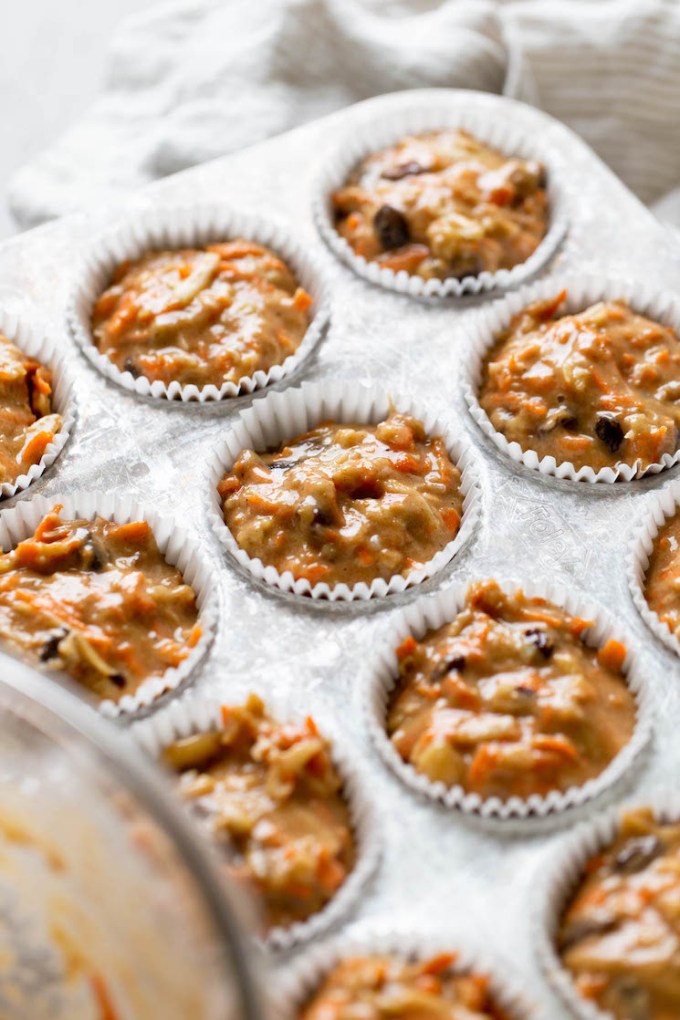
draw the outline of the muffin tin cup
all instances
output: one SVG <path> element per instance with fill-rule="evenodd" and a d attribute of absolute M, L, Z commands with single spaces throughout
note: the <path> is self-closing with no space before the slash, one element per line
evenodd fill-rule
<path fill-rule="evenodd" d="M 330 296 L 324 276 L 308 242 L 298 239 L 283 220 L 221 206 L 208 205 L 184 207 L 160 207 L 134 219 L 129 218 L 116 231 L 99 237 L 83 259 L 69 302 L 67 315 L 72 334 L 88 360 L 104 375 L 128 391 L 146 397 L 179 401 L 206 403 L 252 393 L 286 378 L 296 371 L 317 345 L 330 316 Z M 172 381 L 168 384 L 121 371 L 93 342 L 91 327 L 92 309 L 98 297 L 109 284 L 114 269 L 123 261 L 138 258 L 150 250 L 183 248 L 228 240 L 242 237 L 269 247 L 287 263 L 299 283 L 313 298 L 311 321 L 298 349 L 283 362 L 234 382 L 199 386 Z"/>
<path fill-rule="evenodd" d="M 422 598 L 397 613 L 384 641 L 376 648 L 375 661 L 365 679 L 362 695 L 364 717 L 372 740 L 382 760 L 403 783 L 416 793 L 472 817 L 502 823 L 509 831 L 551 822 L 559 824 L 571 816 L 570 812 L 613 790 L 639 759 L 650 741 L 653 725 L 653 701 L 647 680 L 640 673 L 636 654 L 630 647 L 627 635 L 614 626 L 606 614 L 594 604 L 559 583 L 499 581 L 501 589 L 510 595 L 520 587 L 527 597 L 542 597 L 565 609 L 566 613 L 592 621 L 586 639 L 589 646 L 601 646 L 610 636 L 622 641 L 629 650 L 623 668 L 627 683 L 637 702 L 636 724 L 631 739 L 601 774 L 580 786 L 561 791 L 555 790 L 544 796 L 535 794 L 525 798 L 514 796 L 504 800 L 498 797 L 483 798 L 477 793 L 466 792 L 462 786 L 448 786 L 442 782 L 434 782 L 403 760 L 387 736 L 385 725 L 389 697 L 398 679 L 397 647 L 409 634 L 419 640 L 428 632 L 452 621 L 464 605 L 469 583 L 459 583 L 440 592 Z"/>
<path fill-rule="evenodd" d="M 556 251 L 567 232 L 569 200 L 565 185 L 568 175 L 568 167 L 560 150 L 530 137 L 509 119 L 487 109 L 461 105 L 434 96 L 427 104 L 405 105 L 395 110 L 381 113 L 378 121 L 374 115 L 353 124 L 336 146 L 327 153 L 317 172 L 313 185 L 313 216 L 319 232 L 333 253 L 363 279 L 395 292 L 421 298 L 459 297 L 506 290 L 520 285 L 541 269 Z M 405 136 L 447 128 L 461 128 L 508 156 L 539 160 L 545 165 L 548 174 L 549 226 L 546 234 L 532 255 L 525 261 L 511 268 L 461 278 L 425 279 L 402 270 L 397 272 L 357 255 L 350 245 L 336 230 L 330 196 L 346 182 L 351 172 L 363 158 L 396 142 Z"/>
<path fill-rule="evenodd" d="M 297 922 L 287 927 L 276 927 L 256 940 L 269 950 L 282 953 L 301 943 L 317 937 L 341 920 L 351 911 L 363 890 L 377 869 L 381 854 L 380 821 L 376 807 L 370 796 L 365 775 L 355 766 L 354 756 L 332 730 L 320 723 L 318 732 L 330 742 L 332 759 L 342 779 L 344 795 L 348 806 L 357 853 L 354 867 L 333 898 L 318 912 L 305 921 Z M 139 746 L 152 757 L 159 758 L 163 748 L 174 741 L 201 732 L 222 728 L 221 704 L 236 704 L 245 699 L 256 684 L 231 691 L 219 698 L 174 701 L 167 709 L 134 725 L 131 731 Z M 280 694 L 258 690 L 269 713 L 279 721 L 304 718 L 304 713 L 290 709 L 288 700 Z"/>
<path fill-rule="evenodd" d="M 581 1020 L 611 1020 L 611 1013 L 600 1010 L 595 1003 L 589 1002 L 579 994 L 569 970 L 563 966 L 554 942 L 562 915 L 571 897 L 578 887 L 587 861 L 613 842 L 618 832 L 621 814 L 624 809 L 649 806 L 658 820 L 670 823 L 680 820 L 680 796 L 669 791 L 655 795 L 642 803 L 637 800 L 608 811 L 580 824 L 557 849 L 544 878 L 537 887 L 531 909 L 531 919 L 533 940 L 541 968 L 550 985 L 573 1015 Z"/>
<path fill-rule="evenodd" d="M 680 337 L 680 301 L 672 293 L 654 291 L 631 280 L 601 279 L 596 277 L 558 276 L 542 280 L 503 298 L 480 310 L 467 326 L 469 344 L 462 372 L 462 390 L 471 415 L 483 433 L 505 455 L 513 461 L 546 475 L 578 482 L 609 483 L 629 481 L 665 470 L 680 462 L 680 449 L 673 454 L 665 454 L 660 461 L 642 468 L 637 460 L 633 465 L 623 463 L 596 471 L 587 465 L 577 469 L 570 461 L 557 462 L 553 456 L 542 456 L 532 449 L 524 450 L 517 441 L 511 442 L 494 427 L 479 401 L 485 359 L 496 343 L 498 334 L 508 327 L 512 318 L 530 303 L 554 297 L 564 289 L 568 292 L 563 314 L 574 314 L 599 301 L 625 299 L 635 311 L 675 329 Z"/>
<path fill-rule="evenodd" d="M 54 463 L 66 444 L 75 422 L 76 404 L 71 380 L 62 358 L 57 352 L 54 343 L 43 333 L 13 314 L 0 310 L 0 331 L 25 354 L 39 361 L 52 371 L 52 400 L 53 412 L 62 415 L 62 427 L 47 447 L 40 461 L 30 466 L 27 472 L 17 477 L 16 481 L 0 483 L 0 499 L 7 499 L 24 490 L 41 477 L 48 468 Z"/>
<path fill-rule="evenodd" d="M 471 447 L 460 437 L 453 437 L 449 426 L 442 418 L 407 398 L 391 394 L 382 387 L 347 381 L 329 381 L 317 383 L 303 383 L 300 387 L 270 394 L 243 412 L 233 428 L 220 443 L 208 467 L 206 482 L 209 499 L 208 516 L 216 537 L 224 549 L 255 578 L 285 592 L 331 601 L 366 600 L 402 592 L 434 575 L 445 567 L 473 535 L 479 518 L 481 498 L 479 474 Z M 233 465 L 241 451 L 249 448 L 260 450 L 286 442 L 327 420 L 376 424 L 385 418 L 392 408 L 413 415 L 422 422 L 429 436 L 442 436 L 451 459 L 461 471 L 460 490 L 464 499 L 461 526 L 456 536 L 428 562 L 405 576 L 393 575 L 388 581 L 378 577 L 369 584 L 362 582 L 352 584 L 319 582 L 312 586 L 307 579 L 295 579 L 290 571 L 280 573 L 277 568 L 253 557 L 240 547 L 224 520 L 217 485 Z"/>
<path fill-rule="evenodd" d="M 664 525 L 680 508 L 680 480 L 676 480 L 665 489 L 655 492 L 645 501 L 644 509 L 633 530 L 633 536 L 626 559 L 626 570 L 632 599 L 641 617 L 651 632 L 673 652 L 680 657 L 680 641 L 668 625 L 650 608 L 644 592 L 645 578 L 654 544 L 659 531 Z"/>
<path fill-rule="evenodd" d="M 109 717 L 125 717 L 149 708 L 160 696 L 177 689 L 187 680 L 204 656 L 212 640 L 217 623 L 219 597 L 214 575 L 197 541 L 183 528 L 176 525 L 174 521 L 140 505 L 134 498 L 109 494 L 80 493 L 72 495 L 58 495 L 48 498 L 41 496 L 17 503 L 14 507 L 0 512 L 0 548 L 7 551 L 32 536 L 41 519 L 56 506 L 62 505 L 62 516 L 65 520 L 81 518 L 91 520 L 98 516 L 123 524 L 131 521 L 144 520 L 150 525 L 162 556 L 181 571 L 184 580 L 196 593 L 202 636 L 183 662 L 157 677 L 151 677 L 143 682 L 135 693 L 123 696 L 118 703 L 108 699 L 100 701 L 98 707 L 101 713 Z"/>
<path fill-rule="evenodd" d="M 346 934 L 340 934 L 303 954 L 289 966 L 281 980 L 275 983 L 270 995 L 270 1009 L 275 1020 L 293 1020 L 300 1016 L 301 1010 L 335 966 L 348 957 L 370 954 L 391 954 L 411 960 L 425 959 L 450 952 L 454 956 L 453 967 L 460 973 L 474 973 L 488 976 L 491 993 L 498 1004 L 515 1020 L 536 1020 L 540 1016 L 534 1004 L 510 976 L 507 966 L 476 944 L 466 939 L 463 945 L 460 935 L 453 932 L 449 935 L 439 927 L 434 931 L 383 923 L 357 926 Z"/>

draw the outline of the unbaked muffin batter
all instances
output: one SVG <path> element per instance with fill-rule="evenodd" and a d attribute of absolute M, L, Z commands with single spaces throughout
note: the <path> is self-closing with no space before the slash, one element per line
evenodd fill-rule
<path fill-rule="evenodd" d="M 238 544 L 251 556 L 314 584 L 318 582 L 355 584 L 407 573 L 428 561 L 451 541 L 459 530 L 463 507 L 459 469 L 451 462 L 442 438 L 428 438 L 421 423 L 410 416 L 394 413 L 377 425 L 324 423 L 272 453 L 244 450 L 217 489 L 223 502 L 224 519 Z"/>
<path fill-rule="evenodd" d="M 309 325 L 311 298 L 298 284 L 289 267 L 271 250 L 250 240 L 239 239 L 207 245 L 202 248 L 150 252 L 133 262 L 125 262 L 116 269 L 112 282 L 94 305 L 92 324 L 93 339 L 99 351 L 107 356 L 120 370 L 169 384 L 172 380 L 201 387 L 238 381 L 283 362 L 297 350 Z"/>
<path fill-rule="evenodd" d="M 479 400 L 495 429 L 524 450 L 535 450 L 540 457 L 553 456 L 557 462 L 572 462 L 577 469 L 586 465 L 597 471 L 604 467 L 639 462 L 641 469 L 659 461 L 665 453 L 673 454 L 678 446 L 680 421 L 680 341 L 673 330 L 635 312 L 623 301 L 600 302 L 574 315 L 559 315 L 567 294 L 563 292 L 553 298 L 530 305 L 516 316 L 487 357 Z"/>
<path fill-rule="evenodd" d="M 48 368 L 24 354 L 6 337 L 0 332 L 0 483 L 13 482 L 41 460 L 47 448 L 62 427 L 62 418 L 52 410 L 52 374 Z"/>
<path fill-rule="evenodd" d="M 680 1015 L 680 823 L 666 824 L 656 821 L 650 809 L 641 809 L 623 814 L 618 835 L 612 844 L 587 863 L 582 880 L 563 916 L 558 933 L 558 948 L 565 966 L 572 972 L 579 993 L 618 1020 L 676 1020 Z"/>
<path fill-rule="evenodd" d="M 121 524 L 98 517 L 93 520 L 62 520 L 58 506 L 41 521 L 33 536 L 0 557 L 0 638 L 34 661 L 65 671 L 99 697 L 118 701 L 124 695 L 134 693 L 143 681 L 180 665 L 201 637 L 195 591 L 183 581 L 181 573 L 163 560 L 149 525 L 144 520 Z"/>
<path fill-rule="evenodd" d="M 425 960 L 411 961 L 392 955 L 377 954 L 347 958 L 337 964 L 325 978 L 319 988 L 301 1010 L 301 1020 L 416 1020 L 501 1020 L 510 1020 L 510 1016 L 496 1001 L 489 988 L 489 979 L 483 974 L 455 972 L 455 954 L 442 954 Z"/>
<path fill-rule="evenodd" d="M 451 623 L 425 635 L 420 642 L 409 636 L 398 649 L 399 679 L 390 699 L 387 716 L 387 732 L 400 757 L 431 780 L 461 787 L 484 797 L 526 797 L 581 785 L 602 772 L 633 735 L 637 706 L 621 671 L 626 654 L 625 646 L 611 639 L 600 650 L 586 646 L 581 637 L 590 624 L 543 599 L 525 597 L 521 591 L 507 596 L 494 581 L 472 584 L 463 609 Z"/>
<path fill-rule="evenodd" d="M 337 229 L 359 256 L 397 272 L 402 270 L 424 278 L 464 277 L 510 268 L 526 260 L 536 249 L 547 230 L 548 212 L 544 169 L 540 163 L 507 157 L 461 130 L 448 129 L 406 138 L 365 158 L 355 169 L 346 184 L 331 196 Z"/>
<path fill-rule="evenodd" d="M 645 596 L 650 608 L 670 629 L 673 634 L 680 637 L 680 513 L 676 513 L 664 523 L 659 530 L 654 542 L 646 574 L 644 586 Z"/>
<path fill-rule="evenodd" d="M 231 856 L 228 871 L 252 889 L 261 900 L 267 928 L 305 920 L 321 909 L 332 898 L 354 866 L 355 848 L 348 808 L 342 792 L 342 781 L 332 761 L 328 742 L 319 735 L 311 717 L 301 724 L 279 723 L 267 716 L 262 700 L 252 694 L 243 706 L 222 706 L 223 728 L 197 734 L 171 744 L 164 752 L 165 762 L 180 773 L 179 792 L 193 804 L 214 838 L 228 839 Z"/>

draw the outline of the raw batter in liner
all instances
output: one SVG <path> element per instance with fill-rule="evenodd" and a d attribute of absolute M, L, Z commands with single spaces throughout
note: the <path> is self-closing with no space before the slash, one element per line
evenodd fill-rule
<path fill-rule="evenodd" d="M 400 677 L 389 701 L 386 731 L 401 757 L 431 780 L 462 787 L 485 798 L 528 797 L 579 786 L 601 773 L 631 738 L 636 720 L 636 702 L 621 672 L 626 653 L 625 646 L 611 639 L 600 649 L 589 648 L 580 638 L 590 624 L 541 598 L 526 598 L 520 590 L 508 597 L 493 580 L 471 585 L 463 609 L 451 623 L 427 634 L 420 642 L 409 636 L 398 649 Z"/>
<path fill-rule="evenodd" d="M 61 520 L 59 505 L 41 521 L 34 535 L 0 557 L 0 640 L 8 642 L 30 659 L 67 672 L 99 697 L 117 701 L 124 695 L 134 693 L 143 681 L 180 665 L 201 637 L 195 591 L 183 581 L 181 573 L 163 560 L 149 525 L 144 520 L 121 524 L 98 517 L 93 520 Z"/>
<path fill-rule="evenodd" d="M 389 1016 L 398 1020 L 421 1020 L 426 1017 L 436 1020 L 509 1020 L 511 1016 L 496 1003 L 489 987 L 489 978 L 480 974 L 455 972 L 455 954 L 442 954 L 426 960 L 411 961 L 392 955 L 377 954 L 347 958 L 334 967 L 300 1013 L 301 1020 L 381 1020 Z"/>
<path fill-rule="evenodd" d="M 120 370 L 168 384 L 174 380 L 186 385 L 206 386 L 238 381 L 285 361 L 299 346 L 309 325 L 311 298 L 297 282 L 289 267 L 273 251 L 252 241 L 237 239 L 193 249 L 149 252 L 134 262 L 125 262 L 117 268 L 111 284 L 98 299 L 93 309 L 92 328 L 94 343 Z"/>
<path fill-rule="evenodd" d="M 624 300 L 601 302 L 571 316 L 558 314 L 567 296 L 565 290 L 553 298 L 532 304 L 516 315 L 486 359 L 479 401 L 497 431 L 526 450 L 535 450 L 540 457 L 553 456 L 557 462 L 572 462 L 577 469 L 588 464 L 595 471 L 622 463 L 632 465 L 639 460 L 641 469 L 659 461 L 665 453 L 673 454 L 678 446 L 680 421 L 680 343 L 675 331 L 633 311 Z"/>
<path fill-rule="evenodd" d="M 680 825 L 657 822 L 649 808 L 623 813 L 616 841 L 587 863 L 582 880 L 563 916 L 557 938 L 559 952 L 566 967 L 572 972 L 579 994 L 619 1020 L 676 1020 L 680 1014 Z"/>
<path fill-rule="evenodd" d="M 661 526 L 655 539 L 646 574 L 644 590 L 646 599 L 651 610 L 665 623 L 676 636 L 680 638 L 680 514 L 677 512 Z"/>
<path fill-rule="evenodd" d="M 407 573 L 428 561 L 451 541 L 459 530 L 463 506 L 459 469 L 451 462 L 442 438 L 428 438 L 421 423 L 410 416 L 394 413 L 378 425 L 323 423 L 275 452 L 259 454 L 245 449 L 217 488 L 223 503 L 224 520 L 238 543 L 249 555 L 314 584 L 318 582 L 355 584 Z"/>
<path fill-rule="evenodd" d="M 0 483 L 13 482 L 41 460 L 46 450 L 62 427 L 61 415 L 52 412 L 52 374 L 48 368 L 24 354 L 6 337 L 0 332 Z"/>
<path fill-rule="evenodd" d="M 510 268 L 525 261 L 535 251 L 547 230 L 548 210 L 544 169 L 540 163 L 507 157 L 463 131 L 449 129 L 409 137 L 364 159 L 352 173 L 346 185 L 331 195 L 337 229 L 358 255 L 396 272 L 403 271 L 425 278 L 463 277 Z"/>
<path fill-rule="evenodd" d="M 229 840 L 230 874 L 250 887 L 262 901 L 267 929 L 303 921 L 323 908 L 338 890 L 355 864 L 355 849 L 348 808 L 342 792 L 342 781 L 331 759 L 329 743 L 319 735 L 311 718 L 300 724 L 274 722 L 267 714 L 261 700 L 253 693 L 243 706 L 222 706 L 223 729 L 198 734 L 178 741 L 165 749 L 164 760 L 179 773 L 179 792 L 194 805 L 213 837 Z"/>

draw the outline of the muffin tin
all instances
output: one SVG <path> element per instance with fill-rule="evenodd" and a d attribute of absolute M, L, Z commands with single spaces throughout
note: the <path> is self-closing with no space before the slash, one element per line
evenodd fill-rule
<path fill-rule="evenodd" d="M 446 107 L 448 120 L 469 115 L 507 120 L 521 136 L 540 139 L 568 200 L 568 235 L 540 275 L 564 273 L 630 279 L 653 290 L 674 290 L 680 283 L 680 246 L 573 133 L 542 113 L 510 100 L 471 92 L 401 93 L 375 99 L 248 150 L 173 177 L 132 196 L 124 208 L 104 208 L 22 236 L 0 248 L 0 306 L 60 340 L 82 257 L 98 237 L 116 228 L 122 220 L 167 207 L 220 202 L 287 220 L 326 275 L 331 297 L 331 319 L 327 333 L 294 375 L 262 392 L 203 405 L 145 399 L 105 379 L 71 340 L 62 344 L 80 415 L 69 442 L 54 465 L 24 493 L 0 504 L 0 512 L 37 492 L 47 498 L 96 490 L 129 497 L 174 518 L 201 546 L 214 565 L 221 604 L 214 643 L 181 697 L 232 697 L 251 682 L 333 726 L 370 776 L 372 798 L 382 814 L 383 859 L 359 906 L 345 920 L 344 933 L 360 932 L 373 922 L 446 934 L 453 950 L 471 936 L 509 969 L 542 1015 L 557 1020 L 568 1016 L 541 973 L 531 926 L 532 893 L 558 852 L 570 821 L 558 818 L 550 831 L 475 820 L 420 798 L 388 770 L 373 748 L 362 714 L 362 698 L 372 655 L 390 630 L 396 610 L 456 582 L 484 576 L 557 584 L 584 594 L 615 615 L 649 682 L 655 709 L 652 753 L 634 762 L 623 791 L 640 803 L 668 788 L 680 767 L 680 745 L 674 735 L 680 715 L 680 660 L 643 625 L 629 594 L 625 565 L 632 524 L 678 472 L 674 468 L 643 479 L 603 487 L 545 476 L 503 456 L 472 420 L 462 394 L 462 372 L 470 347 L 469 332 L 488 296 L 422 301 L 368 284 L 339 261 L 319 237 L 313 223 L 313 186 L 321 165 L 342 136 L 365 123 L 436 102 Z M 282 592 L 257 582 L 227 556 L 209 527 L 206 475 L 211 457 L 244 409 L 294 380 L 376 383 L 425 407 L 471 447 L 481 484 L 481 512 L 473 538 L 438 575 L 403 592 L 344 605 Z M 585 818 L 596 816 L 601 806 L 598 799 L 583 807 Z M 281 976 L 290 963 L 273 961 Z"/>

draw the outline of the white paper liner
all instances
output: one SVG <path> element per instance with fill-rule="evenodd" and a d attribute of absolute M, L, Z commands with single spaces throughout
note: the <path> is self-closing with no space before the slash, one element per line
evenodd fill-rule
<path fill-rule="evenodd" d="M 488 109 L 464 108 L 450 100 L 433 97 L 426 103 L 405 105 L 395 110 L 367 116 L 360 122 L 351 125 L 342 138 L 324 158 L 313 183 L 313 215 L 319 232 L 334 254 L 364 279 L 388 289 L 415 297 L 457 297 L 516 287 L 536 273 L 556 251 L 567 230 L 568 200 L 564 183 L 566 176 L 562 156 L 534 136 L 528 137 L 500 107 L 494 114 Z M 524 262 L 511 268 L 455 279 L 425 279 L 402 270 L 397 272 L 359 256 L 336 229 L 330 199 L 331 194 L 345 183 L 351 172 L 363 158 L 398 141 L 403 137 L 449 127 L 461 128 L 508 156 L 539 160 L 545 165 L 548 177 L 549 224 L 547 233 L 532 255 Z"/>
<path fill-rule="evenodd" d="M 76 406 L 72 385 L 62 358 L 57 352 L 55 343 L 47 336 L 16 315 L 0 309 L 0 331 L 25 354 L 39 361 L 52 371 L 52 410 L 62 416 L 62 427 L 47 447 L 40 461 L 30 466 L 27 472 L 17 477 L 15 482 L 0 482 L 0 499 L 6 499 L 27 488 L 33 482 L 42 476 L 47 469 L 53 464 L 65 445 L 75 422 Z"/>
<path fill-rule="evenodd" d="M 330 301 L 327 284 L 308 243 L 297 238 L 285 222 L 274 217 L 264 218 L 254 213 L 213 205 L 183 207 L 160 207 L 140 217 L 129 218 L 117 231 L 98 237 L 84 258 L 68 306 L 68 320 L 73 335 L 89 361 L 108 378 L 130 391 L 145 397 L 164 398 L 171 400 L 207 402 L 249 393 L 280 381 L 294 372 L 315 347 L 329 318 Z M 138 258 L 151 249 L 173 249 L 221 241 L 241 236 L 271 248 L 288 264 L 299 283 L 312 295 L 311 321 L 298 349 L 283 362 L 234 382 L 225 382 L 220 386 L 209 384 L 200 388 L 194 384 L 182 386 L 177 380 L 167 384 L 159 380 L 152 382 L 144 376 L 135 377 L 129 372 L 121 372 L 105 354 L 99 352 L 92 339 L 91 316 L 93 304 L 109 283 L 114 269 L 124 260 Z"/>
<path fill-rule="evenodd" d="M 450 426 L 441 418 L 407 398 L 391 394 L 382 387 L 338 380 L 318 383 L 303 383 L 300 387 L 270 394 L 244 411 L 232 429 L 220 443 L 209 465 L 206 482 L 209 500 L 208 517 L 220 544 L 254 577 L 285 592 L 333 601 L 365 600 L 403 591 L 438 573 L 474 535 L 480 512 L 480 481 L 472 449 L 461 436 L 452 436 Z M 450 458 L 461 470 L 460 491 L 464 498 L 461 526 L 456 536 L 427 563 L 404 576 L 395 574 L 387 581 L 381 578 L 352 585 L 318 582 L 313 587 L 307 579 L 295 579 L 290 571 L 280 573 L 274 566 L 266 565 L 258 558 L 252 558 L 239 546 L 224 520 L 217 486 L 244 448 L 260 450 L 288 441 L 327 420 L 376 424 L 389 415 L 392 406 L 398 411 L 412 415 L 422 422 L 429 436 L 443 436 Z"/>
<path fill-rule="evenodd" d="M 380 823 L 378 811 L 370 796 L 366 777 L 357 767 L 349 750 L 338 736 L 324 724 L 318 724 L 319 734 L 330 742 L 332 760 L 342 778 L 344 795 L 349 811 L 356 852 L 354 867 L 331 900 L 319 911 L 306 920 L 284 927 L 273 928 L 258 941 L 271 950 L 283 952 L 300 943 L 317 937 L 334 925 L 350 911 L 377 868 L 381 854 Z M 223 704 L 231 705 L 243 702 L 254 687 L 236 690 L 219 698 L 174 701 L 167 709 L 133 726 L 132 735 L 145 752 L 154 758 L 159 758 L 163 748 L 175 741 L 196 733 L 224 728 L 220 710 Z M 261 689 L 256 692 L 262 697 L 267 711 L 279 722 L 302 717 L 302 713 L 291 711 L 285 700 Z"/>
<path fill-rule="evenodd" d="M 582 824 L 562 842 L 549 866 L 547 873 L 537 888 L 532 910 L 533 939 L 541 967 L 550 984 L 573 1014 L 581 1020 L 613 1020 L 611 1013 L 600 1010 L 595 1003 L 587 1001 L 578 993 L 570 971 L 564 966 L 553 943 L 563 912 L 583 877 L 583 870 L 588 860 L 612 843 L 618 832 L 620 819 L 624 810 L 644 806 L 651 807 L 657 820 L 667 823 L 677 822 L 680 818 L 680 796 L 669 791 L 652 797 L 643 803 L 636 801 L 605 812 Z"/>
<path fill-rule="evenodd" d="M 653 634 L 678 656 L 680 656 L 680 641 L 667 623 L 663 622 L 649 606 L 644 592 L 645 578 L 653 548 L 659 531 L 669 519 L 675 515 L 680 506 L 680 480 L 675 480 L 665 489 L 654 493 L 645 501 L 644 510 L 634 529 L 633 536 L 626 559 L 626 569 L 630 591 L 635 605 L 640 615 Z"/>
<path fill-rule="evenodd" d="M 398 611 L 383 642 L 377 648 L 362 690 L 363 710 L 371 738 L 384 762 L 408 787 L 421 795 L 472 816 L 501 821 L 509 825 L 511 820 L 535 823 L 580 807 L 615 786 L 629 771 L 649 742 L 653 723 L 653 702 L 647 681 L 640 673 L 636 652 L 631 649 L 628 635 L 614 627 L 610 619 L 598 606 L 557 582 L 548 584 L 538 581 L 498 581 L 502 590 L 511 595 L 520 587 L 527 597 L 542 597 L 562 608 L 569 614 L 593 621 L 585 633 L 586 643 L 591 647 L 601 646 L 611 636 L 623 642 L 628 650 L 623 670 L 628 685 L 635 697 L 637 705 L 636 725 L 631 739 L 601 774 L 582 785 L 563 791 L 554 790 L 543 797 L 535 794 L 525 799 L 515 796 L 503 800 L 498 797 L 482 798 L 479 794 L 467 792 L 460 786 L 448 786 L 442 782 L 434 782 L 403 760 L 387 735 L 385 723 L 390 694 L 398 679 L 397 647 L 409 634 L 419 640 L 428 632 L 451 622 L 464 606 L 470 582 L 460 582 L 445 590 L 422 598 Z"/>
<path fill-rule="evenodd" d="M 513 316 L 531 303 L 554 297 L 564 289 L 568 291 L 567 300 L 558 315 L 574 314 L 599 301 L 623 299 L 637 312 L 673 328 L 680 335 L 680 301 L 673 293 L 655 291 L 632 280 L 577 276 L 549 277 L 482 308 L 467 324 L 470 346 L 467 352 L 462 374 L 462 389 L 472 417 L 486 437 L 490 439 L 501 452 L 516 462 L 538 471 L 542 474 L 575 481 L 610 483 L 633 480 L 648 474 L 655 474 L 680 462 L 680 449 L 673 454 L 664 454 L 661 460 L 642 469 L 638 460 L 632 465 L 621 463 L 614 467 L 604 467 L 597 471 L 587 465 L 578 469 L 569 461 L 557 462 L 553 456 L 540 457 L 535 450 L 523 450 L 518 442 L 511 442 L 494 427 L 478 400 L 485 358 L 497 340 L 498 334 L 507 328 Z"/>
<path fill-rule="evenodd" d="M 342 960 L 351 956 L 371 954 L 392 954 L 401 958 L 413 960 L 424 959 L 448 952 L 455 954 L 454 969 L 461 973 L 475 973 L 489 977 L 490 990 L 496 1002 L 515 1020 L 535 1020 L 540 1015 L 534 1005 L 507 972 L 507 968 L 473 941 L 461 944 L 460 936 L 453 933 L 448 938 L 445 931 L 420 930 L 384 924 L 372 924 L 355 928 L 351 933 L 341 934 L 306 952 L 290 965 L 282 979 L 273 986 L 270 1005 L 274 1020 L 297 1020 L 305 1003 L 317 990 L 330 971 Z"/>
<path fill-rule="evenodd" d="M 117 496 L 112 494 L 80 493 L 72 496 L 59 494 L 49 498 L 39 496 L 18 503 L 12 508 L 0 512 L 0 547 L 6 552 L 33 535 L 40 520 L 58 504 L 64 506 L 61 515 L 64 520 L 81 518 L 91 520 L 98 516 L 123 524 L 131 521 L 144 520 L 150 525 L 160 552 L 167 562 L 180 570 L 186 583 L 192 586 L 196 594 L 202 637 L 181 664 L 166 671 L 163 675 L 144 680 L 135 693 L 124 695 L 118 703 L 106 698 L 98 704 L 99 711 L 109 717 L 128 715 L 147 708 L 162 695 L 181 686 L 204 656 L 212 640 L 217 622 L 219 592 L 213 572 L 198 544 L 185 529 L 176 525 L 174 521 L 140 505 L 134 498 Z"/>

